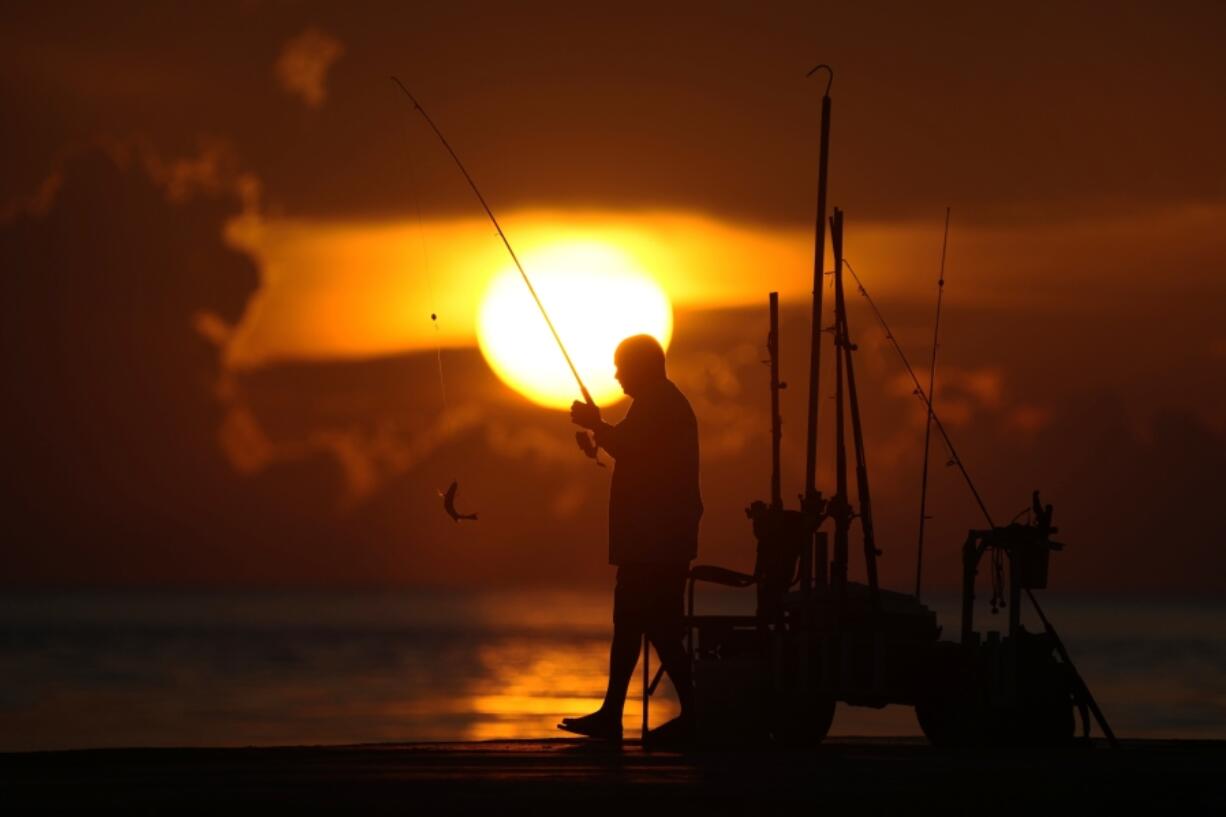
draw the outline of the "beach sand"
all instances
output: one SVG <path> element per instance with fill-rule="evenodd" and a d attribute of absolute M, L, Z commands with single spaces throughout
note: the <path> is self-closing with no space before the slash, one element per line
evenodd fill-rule
<path fill-rule="evenodd" d="M 303 747 L 102 749 L 0 754 L 0 798 L 8 814 L 49 812 L 202 813 L 576 814 L 777 814 L 794 807 L 855 809 L 865 814 L 898 809 L 927 813 L 995 815 L 1043 810 L 1049 813 L 1104 813 L 1149 809 L 1178 814 L 1226 814 L 1226 741 L 1126 741 L 1116 750 L 1098 741 L 1055 752 L 1032 750 L 943 753 L 919 739 L 833 739 L 810 752 L 753 751 L 645 752 L 634 740 L 617 749 L 576 739 Z"/>

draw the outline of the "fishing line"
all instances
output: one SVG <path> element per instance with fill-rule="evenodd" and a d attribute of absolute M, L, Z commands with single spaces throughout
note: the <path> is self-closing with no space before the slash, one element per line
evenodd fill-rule
<path fill-rule="evenodd" d="M 922 576 L 923 550 L 925 531 L 930 444 L 932 420 L 933 414 L 931 403 L 927 407 L 924 441 L 918 530 L 916 580 L 916 598 L 920 597 Z M 940 261 L 937 302 L 930 362 L 928 394 L 935 396 L 935 376 L 939 342 L 939 331 L 945 281 L 945 264 L 948 241 L 951 207 L 946 207 L 944 233 Z"/>
<path fill-rule="evenodd" d="M 393 75 L 391 79 L 409 99 L 415 108 L 423 117 L 448 152 L 463 175 L 490 219 L 535 302 L 570 370 L 586 403 L 595 406 L 594 402 L 535 288 L 528 276 L 493 212 L 471 176 L 458 156 L 432 119 L 403 83 Z"/>
<path fill-rule="evenodd" d="M 438 303 L 436 283 L 426 243 L 418 177 L 412 149 L 409 149 L 407 159 L 409 167 L 410 183 L 416 217 L 416 225 L 419 251 L 429 290 L 431 311 L 430 317 L 433 327 L 440 394 L 444 415 L 448 414 L 448 405 L 443 364 L 440 325 L 438 319 Z M 410 140 L 413 135 L 410 129 Z"/>
<path fill-rule="evenodd" d="M 886 337 L 890 342 L 900 358 L 915 387 L 915 393 L 931 413 L 931 417 L 951 456 L 951 460 L 959 469 L 980 510 L 991 528 L 996 528 L 995 524 L 981 496 L 956 450 L 952 441 L 938 415 L 933 408 L 929 396 L 923 388 L 901 346 L 878 307 L 849 262 L 844 258 L 844 262 L 856 283 L 861 295 L 865 298 L 885 332 Z"/>
<path fill-rule="evenodd" d="M 865 297 L 915 385 L 916 393 L 930 410 L 932 419 L 950 451 L 979 507 L 990 527 L 995 531 L 996 527 L 981 497 L 956 451 L 938 415 L 933 411 L 928 396 L 923 390 L 905 354 L 884 317 L 851 266 L 844 257 L 843 262 L 855 280 L 861 295 Z M 1058 654 L 1069 671 L 1076 688 L 1077 695 L 1082 698 L 1112 747 L 1118 747 L 1118 742 L 1105 717 L 1067 651 L 1055 628 L 1045 614 L 1032 589 L 1025 587 L 1025 594 L 1040 619 Z M 993 547 L 993 602 L 1004 600 L 1003 548 Z M 993 612 L 997 609 L 994 603 Z"/>
<path fill-rule="evenodd" d="M 438 294 L 427 246 L 421 200 L 416 167 L 412 157 L 413 152 L 411 144 L 408 156 L 411 188 L 415 212 L 418 243 L 422 265 L 429 287 L 431 307 L 430 319 L 433 325 L 440 396 L 442 405 L 442 417 L 445 424 L 449 411 L 442 355 L 441 333 L 438 317 Z M 478 513 L 462 513 L 457 510 L 455 504 L 459 486 L 458 480 L 453 478 L 447 489 L 438 491 L 445 513 L 456 523 L 463 521 L 478 521 Z M 412 139 L 411 129 L 408 136 Z"/>

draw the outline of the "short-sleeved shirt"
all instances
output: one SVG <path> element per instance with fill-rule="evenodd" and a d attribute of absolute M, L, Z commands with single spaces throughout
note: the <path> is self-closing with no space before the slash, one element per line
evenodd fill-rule
<path fill-rule="evenodd" d="M 688 401 L 672 382 L 664 378 L 636 397 L 621 424 L 602 427 L 596 434 L 597 443 L 615 459 L 610 491 L 609 516 L 609 560 L 612 565 L 687 563 L 697 556 L 698 525 L 703 510 L 699 486 L 699 454 L 697 421 Z"/>

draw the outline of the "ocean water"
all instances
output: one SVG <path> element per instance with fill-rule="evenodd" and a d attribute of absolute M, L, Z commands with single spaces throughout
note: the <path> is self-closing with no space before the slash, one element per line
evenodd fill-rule
<path fill-rule="evenodd" d="M 141 592 L 7 593 L 0 597 L 0 751 L 119 746 L 231 746 L 554 737 L 560 716 L 586 713 L 598 707 L 606 680 L 610 593 L 537 591 L 468 593 L 429 591 L 335 593 Z M 1216 600 L 1188 601 L 1052 597 L 1044 605 L 1115 730 L 1121 737 L 1226 738 L 1226 605 Z M 875 710 L 840 706 L 832 732 L 843 735 L 919 735 L 912 710 L 903 706 Z M 709 612 L 749 611 L 752 593 L 699 595 L 699 608 Z M 676 700 L 665 683 L 650 706 L 653 724 L 676 714 Z M 931 600 L 949 637 L 957 630 L 955 598 Z M 626 728 L 632 735 L 640 720 L 637 673 L 626 710 Z M 981 629 L 1002 629 L 1006 620 L 980 610 Z"/>

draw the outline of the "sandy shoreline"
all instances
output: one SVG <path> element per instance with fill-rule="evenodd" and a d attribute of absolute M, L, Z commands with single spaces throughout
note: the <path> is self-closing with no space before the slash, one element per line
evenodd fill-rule
<path fill-rule="evenodd" d="M 19 813 L 82 810 L 132 813 L 266 811 L 461 814 L 476 813 L 521 814 L 664 813 L 683 807 L 719 814 L 774 813 L 789 803 L 864 808 L 935 807 L 954 813 L 1013 813 L 1038 808 L 1092 811 L 1160 807 L 1165 813 L 1226 813 L 1226 741 L 1127 741 L 1116 751 L 1099 742 L 1058 752 L 1019 751 L 952 754 L 937 752 L 920 739 L 843 739 L 833 739 L 812 752 L 738 751 L 651 754 L 629 741 L 621 751 L 573 740 L 397 744 L 316 747 L 103 749 L 0 754 L 0 801 L 21 807 Z"/>

